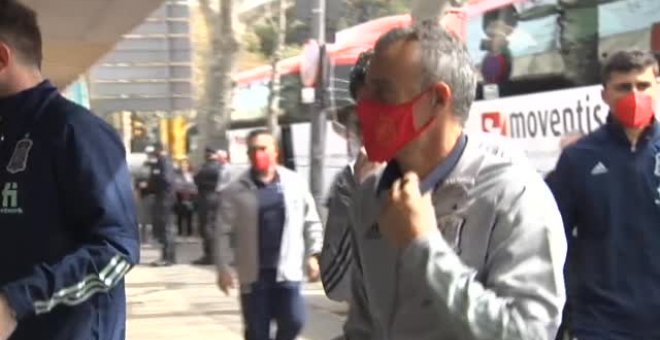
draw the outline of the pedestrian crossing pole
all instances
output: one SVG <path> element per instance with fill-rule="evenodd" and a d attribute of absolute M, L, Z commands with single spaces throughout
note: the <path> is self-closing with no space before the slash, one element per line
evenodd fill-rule
<path fill-rule="evenodd" d="M 310 189 L 318 208 L 322 207 L 324 183 L 324 161 L 326 140 L 327 102 L 326 84 L 328 66 L 327 68 L 326 33 L 326 0 L 313 0 L 314 4 L 312 8 L 312 32 L 317 41 L 320 49 L 318 67 L 316 86 L 316 100 L 312 108 L 310 139 Z"/>

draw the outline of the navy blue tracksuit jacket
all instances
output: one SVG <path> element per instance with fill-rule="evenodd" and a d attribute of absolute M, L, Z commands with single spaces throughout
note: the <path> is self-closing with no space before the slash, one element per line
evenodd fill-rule
<path fill-rule="evenodd" d="M 547 180 L 554 194 L 563 217 L 569 243 L 569 251 L 567 271 L 569 326 L 579 340 L 660 339 L 660 126 L 657 122 L 652 125 L 633 149 L 622 127 L 610 118 L 604 126 L 566 149 L 561 156 L 556 168 Z"/>
<path fill-rule="evenodd" d="M 63 98 L 49 82 L 45 81 L 36 87 L 11 97 L 0 99 L 0 135 L 4 136 L 0 149 L 0 292 L 6 296 L 17 315 L 18 327 L 11 340 L 117 340 L 125 338 L 126 301 L 123 277 L 140 258 L 136 216 L 129 172 L 126 164 L 124 148 L 114 130 L 102 120 L 83 108 Z"/>

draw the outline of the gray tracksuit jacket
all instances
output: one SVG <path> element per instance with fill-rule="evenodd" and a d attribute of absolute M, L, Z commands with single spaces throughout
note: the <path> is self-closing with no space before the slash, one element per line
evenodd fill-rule
<path fill-rule="evenodd" d="M 321 279 L 327 297 L 333 300 L 346 302 L 350 301 L 350 276 L 353 264 L 352 245 L 352 231 L 350 217 L 351 199 L 357 185 L 354 173 L 354 164 L 348 164 L 336 177 L 331 190 L 327 204 L 328 216 L 325 224 L 323 249 L 320 258 Z"/>
<path fill-rule="evenodd" d="M 462 156 L 448 177 L 432 194 L 437 218 L 437 230 L 423 239 L 416 240 L 404 249 L 396 250 L 383 238 L 375 224 L 385 196 L 375 194 L 379 175 L 370 177 L 353 196 L 354 253 L 356 265 L 352 275 L 352 305 L 344 331 L 348 340 L 474 340 L 517 340 L 554 339 L 558 328 L 565 299 L 563 272 L 566 244 L 561 218 L 552 195 L 542 179 L 525 159 L 508 150 L 495 138 L 470 134 Z"/>

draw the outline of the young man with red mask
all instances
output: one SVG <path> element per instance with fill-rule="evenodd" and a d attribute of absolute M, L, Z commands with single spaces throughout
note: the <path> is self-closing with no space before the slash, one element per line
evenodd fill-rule
<path fill-rule="evenodd" d="M 550 191 L 532 166 L 516 152 L 508 150 L 499 138 L 465 133 L 464 128 L 476 90 L 475 72 L 465 46 L 458 39 L 436 26 L 427 25 L 416 29 L 394 29 L 379 39 L 367 73 L 366 87 L 358 103 L 358 110 L 365 147 L 369 160 L 389 162 L 384 170 L 366 179 L 353 197 L 354 242 L 355 268 L 352 274 L 352 303 L 344 331 L 348 340 L 382 339 L 393 340 L 426 339 L 449 340 L 510 340 L 555 339 L 564 302 L 563 269 L 566 247 L 560 214 Z"/>
<path fill-rule="evenodd" d="M 306 266 L 308 279 L 313 282 L 319 280 L 319 268 L 318 259 L 323 242 L 323 230 L 314 200 L 302 177 L 283 167 L 277 165 L 278 149 L 275 137 L 266 130 L 255 130 L 248 135 L 247 140 L 251 168 L 220 191 L 217 231 L 217 245 L 218 285 L 227 295 L 230 288 L 234 288 L 234 278 L 229 264 L 231 259 L 229 236 L 233 232 L 236 236 L 235 260 L 240 292 L 246 340 L 269 340 L 271 319 L 277 322 L 277 340 L 295 340 L 303 328 L 305 317 L 305 305 L 300 292 Z"/>
<path fill-rule="evenodd" d="M 658 243 L 660 235 L 660 128 L 655 117 L 658 88 L 658 63 L 651 53 L 633 50 L 614 53 L 603 65 L 602 79 L 603 83 L 602 97 L 611 110 L 605 126 L 584 137 L 564 150 L 553 174 L 547 179 L 561 211 L 569 243 L 567 279 L 568 302 L 566 323 L 573 336 L 581 340 L 602 339 L 660 339 L 660 250 Z"/>

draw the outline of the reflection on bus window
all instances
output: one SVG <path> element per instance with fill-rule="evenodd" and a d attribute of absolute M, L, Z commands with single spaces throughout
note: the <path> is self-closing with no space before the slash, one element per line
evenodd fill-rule
<path fill-rule="evenodd" d="M 623 47 L 651 50 L 652 33 L 654 24 L 660 23 L 660 0 L 611 0 L 589 1 L 595 5 L 587 6 L 580 2 L 580 7 L 560 6 L 557 0 L 535 0 L 507 6 L 469 19 L 468 27 L 468 48 L 482 74 L 482 83 L 500 85 L 500 96 L 518 95 L 599 83 L 598 74 L 600 59 L 609 52 Z M 583 79 L 570 79 L 572 60 L 581 58 L 583 68 L 590 68 L 590 74 L 579 74 Z M 579 54 L 569 57 L 568 51 Z M 484 97 L 479 93 L 478 98 Z"/>

